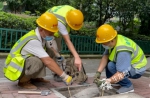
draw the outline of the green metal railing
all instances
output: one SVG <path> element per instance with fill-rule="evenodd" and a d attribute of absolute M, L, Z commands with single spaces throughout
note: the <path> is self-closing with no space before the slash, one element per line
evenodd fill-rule
<path fill-rule="evenodd" d="M 150 56 L 150 41 L 146 41 L 136 40 L 134 41 L 141 47 L 145 54 L 145 55 Z"/>
<path fill-rule="evenodd" d="M 94 37 L 82 36 L 71 35 L 70 37 L 78 53 L 83 54 L 102 54 L 104 50 L 100 44 L 96 44 L 95 42 L 95 38 Z M 0 28 L 0 51 L 9 52 L 12 47 L 17 40 L 22 36 L 28 32 L 29 31 L 22 30 L 8 29 L 4 28 Z M 63 39 L 62 41 L 62 48 L 61 53 L 68 53 L 70 52 L 67 47 Z"/>
<path fill-rule="evenodd" d="M 0 28 L 0 51 L 7 51 L 5 52 L 9 51 L 10 51 L 10 50 L 16 41 L 28 31 L 22 30 L 8 29 L 4 28 Z"/>
<path fill-rule="evenodd" d="M 94 37 L 84 36 L 80 36 L 72 35 L 70 36 L 72 43 L 73 43 L 75 48 L 76 48 L 77 52 L 81 54 L 101 54 L 104 52 L 104 48 L 100 45 L 102 44 L 96 44 L 95 42 L 95 38 Z M 64 40 L 62 40 L 62 49 L 61 53 L 68 53 L 69 51 L 65 43 L 64 44 Z"/>
<path fill-rule="evenodd" d="M 96 44 L 95 41 L 95 37 L 84 36 L 80 36 L 72 35 L 70 37 L 72 42 L 74 45 L 76 49 L 79 54 L 102 54 L 104 52 L 104 48 L 102 48 L 101 44 Z M 21 30 L 10 29 L 4 28 L 0 28 L 0 52 L 9 52 L 12 47 L 17 40 L 22 36 L 28 32 L 29 31 Z M 150 55 L 150 41 L 140 41 L 136 40 L 135 42 L 142 48 L 145 54 Z M 67 47 L 63 39 L 62 41 L 62 48 L 61 53 L 66 54 L 66 53 L 70 53 L 70 52 Z"/>

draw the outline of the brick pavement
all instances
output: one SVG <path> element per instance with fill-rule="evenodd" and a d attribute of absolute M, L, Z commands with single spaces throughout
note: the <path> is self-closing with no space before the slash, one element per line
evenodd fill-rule
<path fill-rule="evenodd" d="M 15 82 L 1 82 L 0 85 L 0 98 L 59 98 L 53 93 L 51 93 L 51 94 L 47 96 L 43 96 L 35 94 L 18 94 L 19 89 L 21 91 L 25 90 L 17 86 L 17 81 Z M 49 80 L 52 82 L 48 83 L 36 83 L 34 84 L 38 87 L 37 91 L 46 90 L 50 90 L 50 88 L 64 87 L 65 85 L 64 83 L 60 82 L 56 82 L 52 79 Z M 92 80 L 90 77 L 87 82 L 90 83 L 92 82 Z M 72 84 L 75 85 L 77 84 Z"/>
<path fill-rule="evenodd" d="M 18 92 L 17 94 L 18 90 L 23 90 L 23 89 L 17 86 L 17 81 L 15 82 L 1 82 L 0 85 L 0 98 L 59 98 L 53 93 L 51 93 L 51 94 L 47 96 L 43 96 L 35 94 L 18 94 Z M 150 78 L 144 77 L 139 78 L 141 79 L 131 79 L 131 80 L 133 83 L 135 91 L 135 93 L 144 97 L 145 98 L 150 98 Z M 62 83 L 53 81 L 53 79 L 50 79 L 51 83 L 37 83 L 34 85 L 38 86 L 38 91 L 43 90 L 49 90 L 49 88 L 54 88 L 66 86 Z M 93 79 L 92 77 L 89 77 L 88 81 L 86 82 L 91 83 L 92 83 Z M 76 85 L 75 83 L 74 85 Z"/>

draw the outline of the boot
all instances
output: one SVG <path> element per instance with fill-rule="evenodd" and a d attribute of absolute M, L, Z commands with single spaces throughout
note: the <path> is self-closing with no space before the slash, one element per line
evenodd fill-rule
<path fill-rule="evenodd" d="M 37 82 L 50 83 L 50 81 L 43 78 L 36 78 L 34 79 L 30 79 L 30 80 L 32 83 Z"/>
<path fill-rule="evenodd" d="M 30 83 L 30 79 L 24 76 L 20 79 L 19 78 L 18 86 L 19 86 L 25 89 L 29 89 L 36 90 L 38 88 L 36 86 Z"/>

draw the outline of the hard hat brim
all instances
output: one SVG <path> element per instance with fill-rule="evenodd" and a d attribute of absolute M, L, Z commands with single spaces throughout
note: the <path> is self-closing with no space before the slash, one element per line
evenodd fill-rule
<path fill-rule="evenodd" d="M 102 41 L 103 40 L 99 41 L 101 40 L 98 40 L 98 38 L 95 39 L 96 43 L 105 43 L 110 41 L 114 39 L 117 35 L 117 31 L 115 29 L 115 34 L 111 39 Z"/>
<path fill-rule="evenodd" d="M 82 25 L 74 27 L 70 24 L 69 23 L 66 18 L 66 21 L 70 28 L 74 30 L 78 30 L 83 26 L 83 22 Z"/>
<path fill-rule="evenodd" d="M 45 26 L 40 25 L 39 21 L 38 20 L 37 18 L 36 22 L 38 25 L 39 26 L 44 29 L 54 33 L 57 32 L 58 32 L 58 28 L 54 30 L 43 27 Z"/>

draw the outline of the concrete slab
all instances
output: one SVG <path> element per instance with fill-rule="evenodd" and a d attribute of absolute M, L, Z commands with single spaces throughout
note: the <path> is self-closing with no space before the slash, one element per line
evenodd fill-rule
<path fill-rule="evenodd" d="M 78 85 L 66 87 L 62 87 L 56 88 L 54 89 L 58 92 L 56 93 L 60 93 L 67 98 L 91 98 L 97 96 L 99 96 L 99 92 L 100 94 L 99 89 L 95 84 L 90 84 L 88 85 Z"/>
<path fill-rule="evenodd" d="M 96 86 L 93 86 L 89 87 L 85 89 L 84 89 L 70 97 L 71 98 L 91 98 L 95 96 L 98 96 L 99 94 L 99 90 Z"/>
<path fill-rule="evenodd" d="M 110 96 L 106 96 L 94 97 L 95 98 L 145 98 L 137 94 L 133 93 L 129 93 L 127 94 L 119 94 Z"/>

